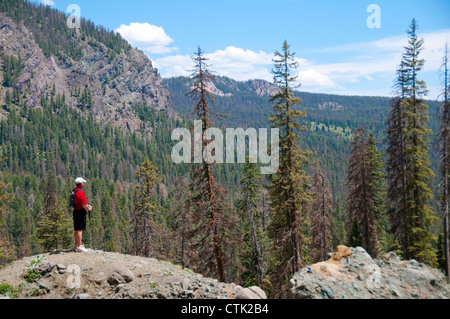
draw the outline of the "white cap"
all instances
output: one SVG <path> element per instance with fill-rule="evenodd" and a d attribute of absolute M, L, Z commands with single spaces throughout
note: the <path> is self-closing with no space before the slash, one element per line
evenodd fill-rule
<path fill-rule="evenodd" d="M 87 183 L 88 182 L 81 177 L 79 177 L 75 179 L 75 184 Z"/>

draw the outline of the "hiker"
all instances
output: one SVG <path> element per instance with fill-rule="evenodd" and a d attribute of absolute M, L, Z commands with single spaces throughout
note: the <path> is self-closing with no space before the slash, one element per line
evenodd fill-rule
<path fill-rule="evenodd" d="M 84 192 L 82 189 L 84 188 L 86 181 L 82 177 L 78 177 L 75 181 L 76 187 L 73 191 L 73 218 L 74 226 L 75 248 L 76 252 L 87 252 L 86 248 L 82 244 L 82 233 L 86 228 L 86 219 L 87 211 L 92 211 L 92 206 L 88 205 L 86 197 Z"/>

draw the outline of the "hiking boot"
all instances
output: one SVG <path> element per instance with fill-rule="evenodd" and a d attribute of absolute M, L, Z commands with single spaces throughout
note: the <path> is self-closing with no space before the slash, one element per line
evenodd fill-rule
<path fill-rule="evenodd" d="M 82 245 L 76 248 L 77 253 L 78 252 L 87 252 L 87 249 Z"/>

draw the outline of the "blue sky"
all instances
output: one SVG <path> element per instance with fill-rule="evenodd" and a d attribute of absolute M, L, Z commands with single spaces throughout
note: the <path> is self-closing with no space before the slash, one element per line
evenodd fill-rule
<path fill-rule="evenodd" d="M 259 78 L 271 81 L 272 55 L 275 50 L 279 50 L 285 39 L 289 42 L 300 64 L 299 78 L 304 91 L 355 95 L 390 95 L 396 67 L 399 63 L 407 37 L 405 32 L 413 17 L 419 22 L 419 35 L 425 39 L 425 49 L 423 53 L 426 62 L 422 77 L 430 88 L 429 99 L 436 99 L 439 93 L 439 68 L 445 41 L 450 41 L 450 0 L 397 0 L 393 1 L 377 0 L 327 0 L 313 1 L 291 0 L 98 0 L 41 0 L 64 12 L 71 2 L 80 6 L 82 16 L 119 33 L 133 45 L 146 53 L 163 76 L 188 75 L 191 68 L 190 58 L 197 46 L 201 46 L 210 60 L 213 70 L 219 74 L 229 76 L 237 80 Z M 373 11 L 367 12 L 367 7 L 375 3 L 380 10 L 380 28 L 369 28 L 367 22 Z"/>

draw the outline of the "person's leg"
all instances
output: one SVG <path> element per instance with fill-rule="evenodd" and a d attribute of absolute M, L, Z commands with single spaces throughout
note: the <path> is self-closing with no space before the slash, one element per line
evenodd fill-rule
<path fill-rule="evenodd" d="M 83 248 L 79 249 L 82 245 L 82 232 L 85 230 L 86 226 L 86 212 L 83 210 L 74 210 L 74 215 L 73 213 L 74 219 L 74 231 L 75 243 L 75 247 L 77 251 L 85 251 Z"/>
<path fill-rule="evenodd" d="M 75 231 L 75 235 L 74 233 L 75 239 L 75 245 L 76 247 L 80 247 L 81 246 L 82 238 L 82 231 Z"/>
<path fill-rule="evenodd" d="M 77 248 L 81 246 L 82 244 L 82 233 L 85 229 L 86 225 L 86 212 L 83 210 L 74 210 L 73 214 L 74 228 L 75 247 Z"/>

